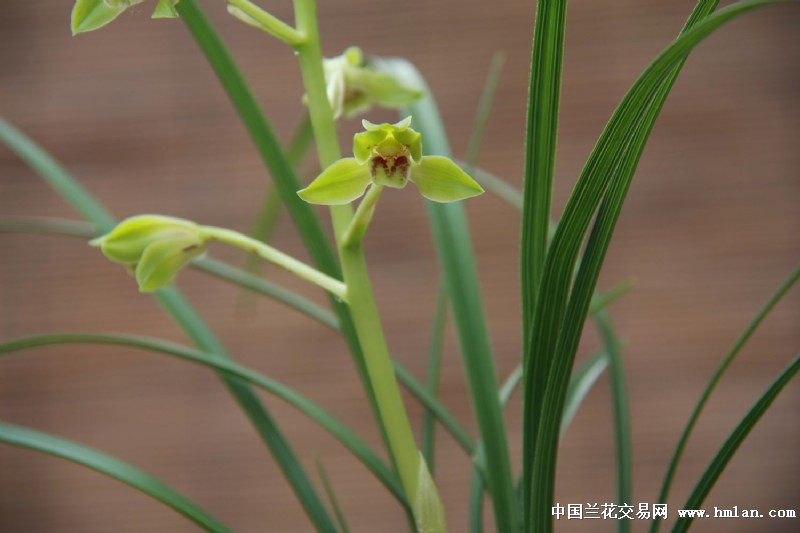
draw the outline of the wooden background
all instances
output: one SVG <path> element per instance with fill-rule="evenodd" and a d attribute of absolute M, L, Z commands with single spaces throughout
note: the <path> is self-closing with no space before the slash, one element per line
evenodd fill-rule
<path fill-rule="evenodd" d="M 633 275 L 638 283 L 611 311 L 625 344 L 634 440 L 635 503 L 652 501 L 679 433 L 705 382 L 756 311 L 799 262 L 798 172 L 800 9 L 772 7 L 735 21 L 698 48 L 675 87 L 642 160 L 601 279 L 604 290 Z M 0 5 L 0 114 L 41 142 L 119 216 L 156 211 L 247 231 L 269 179 L 222 90 L 180 21 L 149 21 L 148 6 L 127 14 L 103 31 L 71 38 L 68 1 L 33 0 Z M 212 372 L 169 359 L 125 349 L 75 346 L 43 349 L 0 359 L 0 419 L 67 437 L 114 454 L 164 479 L 239 532 L 309 532 L 309 523 L 263 446 Z M 324 51 L 333 56 L 352 43 L 378 55 L 403 55 L 419 65 L 438 97 L 456 155 L 462 158 L 485 74 L 493 52 L 504 51 L 508 60 L 479 163 L 520 187 L 533 1 L 412 0 L 405 2 L 321 2 Z M 79 241 L 57 237 L 2 234 L 0 238 L 0 338 L 65 331 L 120 331 L 188 342 L 151 299 L 139 294 L 127 274 Z M 559 211 L 608 116 L 637 75 L 680 29 L 693 1 L 604 0 L 570 3 L 555 204 Z M 188 271 L 179 284 L 238 360 L 291 385 L 334 412 L 377 448 L 379 441 L 344 344 L 334 333 L 267 299 L 242 307 L 235 287 Z M 189 532 L 197 529 L 172 511 L 121 485 L 82 468 L 32 452 L 0 446 L 0 531 L 4 533 Z M 385 196 L 367 241 L 368 256 L 392 351 L 419 375 L 423 373 L 438 276 L 423 206 L 412 188 Z M 732 427 L 800 347 L 800 300 L 794 292 L 770 317 L 723 380 L 691 442 L 670 503 L 673 513 Z M 800 475 L 797 382 L 787 388 L 742 447 L 706 503 L 710 506 L 798 510 Z M 486 194 L 468 204 L 499 374 L 506 376 L 519 361 L 518 213 Z M 264 398 L 311 472 L 315 454 L 324 462 L 355 532 L 404 531 L 405 524 L 392 499 L 335 441 L 280 401 Z M 299 72 L 292 53 L 284 46 L 226 16 L 221 0 L 200 2 L 211 13 L 282 138 L 288 138 L 301 113 Z M 558 501 L 565 503 L 614 500 L 614 460 L 607 380 L 603 376 L 568 432 L 559 459 Z M 77 216 L 4 147 L 0 149 L 0 216 Z M 452 532 L 465 531 L 470 464 L 450 438 L 442 433 L 437 468 Z M 444 401 L 472 431 L 475 426 L 454 336 L 448 331 L 442 388 Z M 706 520 L 696 532 L 797 532 L 797 521 Z M 290 253 L 306 257 L 289 219 L 282 219 L 275 243 Z M 507 412 L 514 463 L 520 458 L 520 405 L 517 397 Z M 613 522 L 559 523 L 562 531 L 613 531 Z M 271 268 L 266 274 L 324 302 L 323 296 Z M 291 21 L 290 1 L 269 2 L 275 14 Z M 343 143 L 359 128 L 355 120 L 339 124 Z M 582 355 L 597 348 L 596 334 L 588 327 Z M 242 257 L 222 246 L 211 254 L 238 263 Z M 372 121 L 394 119 L 390 112 L 371 112 Z"/>

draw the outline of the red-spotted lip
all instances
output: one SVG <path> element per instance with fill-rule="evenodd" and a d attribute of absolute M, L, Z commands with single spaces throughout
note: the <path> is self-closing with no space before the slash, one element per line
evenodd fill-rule
<path fill-rule="evenodd" d="M 399 172 L 402 178 L 407 178 L 409 173 L 410 163 L 408 157 L 401 155 L 393 157 L 387 157 L 376 155 L 370 159 L 370 173 L 373 178 L 377 176 L 378 169 L 382 168 L 386 176 L 390 178 L 395 176 L 395 174 Z"/>

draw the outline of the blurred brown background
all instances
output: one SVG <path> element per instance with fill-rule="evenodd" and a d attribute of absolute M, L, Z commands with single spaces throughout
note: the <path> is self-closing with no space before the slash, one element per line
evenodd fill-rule
<path fill-rule="evenodd" d="M 644 155 L 601 279 L 601 290 L 635 275 L 637 287 L 611 310 L 625 344 L 635 452 L 635 503 L 652 502 L 680 431 L 705 382 L 753 315 L 799 262 L 798 172 L 800 9 L 786 6 L 766 9 L 737 20 L 702 44 L 690 59 L 667 104 Z M 149 21 L 149 6 L 130 12 L 104 30 L 72 39 L 69 32 L 70 1 L 33 0 L 0 6 L 0 113 L 44 145 L 119 216 L 156 211 L 247 231 L 256 213 L 268 176 L 213 74 L 180 21 Z M 267 452 L 212 372 L 174 360 L 125 349 L 74 346 L 39 350 L 0 359 L 0 420 L 50 432 L 105 450 L 162 478 L 239 532 L 309 532 L 309 523 Z M 320 2 L 325 53 L 333 56 L 352 43 L 378 55 L 404 55 L 420 67 L 438 97 L 456 155 L 462 158 L 485 74 L 493 52 L 505 51 L 507 63 L 479 163 L 520 187 L 533 2 L 427 1 L 402 2 Z M 0 340 L 47 332 L 121 330 L 188 342 L 177 328 L 122 270 L 79 241 L 66 238 L 1 234 L 0 243 Z M 607 117 L 637 75 L 682 26 L 693 1 L 605 0 L 572 3 L 569 14 L 555 202 L 559 212 Z M 241 307 L 238 289 L 197 272 L 186 272 L 179 284 L 238 360 L 297 388 L 338 415 L 376 448 L 381 445 L 343 342 L 332 332 L 269 300 Z M 32 452 L 0 445 L 0 531 L 4 533 L 187 532 L 197 529 L 177 514 L 138 493 L 83 468 Z M 368 254 L 391 348 L 417 375 L 423 375 L 438 276 L 423 206 L 412 188 L 385 196 L 368 238 Z M 795 291 L 767 321 L 723 380 L 692 440 L 670 501 L 673 513 L 732 427 L 800 347 L 800 301 Z M 797 510 L 800 485 L 798 383 L 790 384 L 748 439 L 706 502 L 710 506 Z M 518 213 L 488 194 L 468 203 L 499 374 L 505 377 L 519 361 Z M 354 531 L 405 531 L 405 523 L 393 500 L 332 438 L 280 401 L 264 397 L 311 473 L 315 453 L 325 463 Z M 301 114 L 299 71 L 288 48 L 226 15 L 222 1 L 203 1 L 248 77 L 277 131 L 287 139 Z M 614 461 L 607 378 L 603 376 L 580 411 L 563 444 L 559 464 L 559 502 L 614 501 Z M 0 149 L 0 216 L 78 216 L 4 147 Z M 470 464 L 450 438 L 441 432 L 437 469 L 452 532 L 465 531 Z M 475 426 L 454 336 L 448 330 L 442 388 L 444 401 L 472 431 Z M 797 521 L 706 520 L 696 524 L 696 531 L 764 532 L 797 531 Z M 307 257 L 289 219 L 284 216 L 274 242 L 289 253 Z M 509 442 L 519 464 L 521 410 L 517 399 L 508 411 Z M 614 522 L 562 522 L 563 531 L 613 531 Z M 323 302 L 322 295 L 272 268 L 265 274 Z M 291 21 L 290 1 L 268 2 L 274 13 Z M 344 146 L 359 124 L 348 120 L 339 125 Z M 239 264 L 241 256 L 221 246 L 212 254 Z M 594 331 L 588 326 L 583 355 L 598 347 Z M 370 113 L 372 121 L 394 119 L 390 112 Z"/>

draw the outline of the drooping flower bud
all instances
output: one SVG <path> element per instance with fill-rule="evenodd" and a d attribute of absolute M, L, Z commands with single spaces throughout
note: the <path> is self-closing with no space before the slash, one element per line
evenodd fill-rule
<path fill-rule="evenodd" d="M 90 242 L 91 246 L 98 246 L 106 257 L 112 261 L 126 265 L 135 275 L 139 287 L 142 292 L 150 292 L 155 291 L 171 283 L 176 274 L 185 266 L 205 252 L 205 240 L 198 226 L 193 222 L 177 218 L 157 215 L 139 215 L 127 219 L 121 222 L 109 233 Z"/>

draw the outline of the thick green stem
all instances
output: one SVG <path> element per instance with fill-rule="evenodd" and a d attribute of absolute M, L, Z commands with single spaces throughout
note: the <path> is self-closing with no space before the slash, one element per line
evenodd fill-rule
<path fill-rule="evenodd" d="M 201 232 L 204 238 L 223 242 L 255 254 L 268 261 L 326 290 L 342 300 L 346 300 L 346 289 L 344 283 L 329 276 L 271 246 L 251 237 L 229 229 L 207 226 L 200 226 Z"/>
<path fill-rule="evenodd" d="M 391 452 L 397 463 L 401 480 L 411 503 L 414 499 L 419 459 L 415 441 L 394 373 L 382 328 L 365 261 L 361 247 L 340 250 L 350 306 L 358 335 L 364 351 L 369 378 L 373 384 L 378 405 L 390 442 Z"/>

